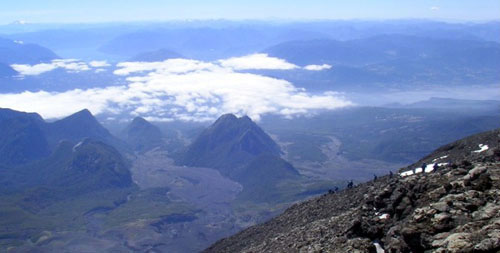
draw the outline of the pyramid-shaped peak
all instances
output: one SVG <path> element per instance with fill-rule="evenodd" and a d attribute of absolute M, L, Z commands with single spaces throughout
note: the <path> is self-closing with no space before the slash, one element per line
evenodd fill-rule
<path fill-rule="evenodd" d="M 230 121 L 234 121 L 238 119 L 234 114 L 230 113 L 226 114 L 224 114 L 219 117 L 216 121 L 216 123 L 219 122 Z"/>
<path fill-rule="evenodd" d="M 132 129 L 141 128 L 145 128 L 143 127 L 150 128 L 158 128 L 150 122 L 143 118 L 139 116 L 137 117 L 135 117 L 132 121 L 127 127 L 128 131 Z"/>
<path fill-rule="evenodd" d="M 147 120 L 139 116 L 135 117 L 132 121 L 132 123 L 136 122 L 137 123 L 147 123 L 145 122 L 149 123 Z"/>
<path fill-rule="evenodd" d="M 217 119 L 213 125 L 215 126 L 229 124 L 246 124 L 250 123 L 254 124 L 250 117 L 246 116 L 238 117 L 233 114 L 229 113 L 221 116 Z"/>
<path fill-rule="evenodd" d="M 65 118 L 68 119 L 92 119 L 96 120 L 95 119 L 91 112 L 87 109 L 83 109 L 83 110 L 77 112 Z"/>

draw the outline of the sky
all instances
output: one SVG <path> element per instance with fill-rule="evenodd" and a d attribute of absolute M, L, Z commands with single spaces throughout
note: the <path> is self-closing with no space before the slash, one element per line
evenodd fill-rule
<path fill-rule="evenodd" d="M 0 12 L 0 24 L 6 24 L 19 20 L 34 23 L 84 23 L 142 21 L 160 21 L 194 19 L 290 19 L 294 20 L 335 19 L 434 19 L 454 21 L 483 21 L 500 19 L 500 0 L 494 0 L 250 0 L 182 0 L 48 0 L 2 0 Z"/>

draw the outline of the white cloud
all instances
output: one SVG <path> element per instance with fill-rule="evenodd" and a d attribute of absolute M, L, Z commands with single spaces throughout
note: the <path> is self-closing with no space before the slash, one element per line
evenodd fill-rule
<path fill-rule="evenodd" d="M 178 74 L 201 70 L 206 70 L 218 68 L 217 66 L 211 63 L 193 60 L 183 59 L 170 59 L 162 62 L 124 62 L 117 64 L 118 69 L 114 71 L 114 74 L 119 75 L 126 76 L 135 73 L 149 72 L 154 71 L 160 73 L 169 73 Z"/>
<path fill-rule="evenodd" d="M 22 75 L 26 76 L 33 75 L 38 75 L 55 70 L 56 69 L 61 68 L 71 73 L 76 73 L 91 70 L 91 67 L 103 67 L 110 66 L 107 62 L 103 61 L 93 61 L 88 64 L 82 61 L 74 59 L 57 59 L 52 61 L 49 63 L 42 63 L 33 65 L 25 64 L 12 64 L 11 67 Z"/>
<path fill-rule="evenodd" d="M 57 68 L 58 67 L 50 63 L 42 63 L 40 64 L 32 65 L 16 64 L 12 64 L 11 67 L 22 75 L 38 75 L 47 72 L 51 71 Z"/>
<path fill-rule="evenodd" d="M 253 54 L 249 55 L 240 57 L 235 57 L 223 60 L 219 60 L 218 63 L 223 67 L 230 68 L 236 70 L 260 70 L 264 69 L 277 70 L 286 70 L 295 69 L 299 67 L 282 59 L 271 57 L 266 54 Z"/>
<path fill-rule="evenodd" d="M 139 115 L 152 120 L 159 121 L 181 120 L 186 121 L 210 121 L 225 113 L 234 113 L 240 115 L 247 115 L 258 121 L 263 114 L 274 114 L 289 117 L 311 113 L 316 110 L 327 110 L 353 105 L 336 92 L 329 92 L 318 94 L 310 94 L 304 89 L 295 87 L 288 81 L 251 73 L 245 73 L 237 72 L 233 69 L 234 65 L 224 67 L 215 63 L 182 59 L 171 59 L 161 62 L 127 62 L 118 64 L 118 69 L 113 72 L 117 75 L 127 76 L 128 85 L 82 90 L 72 90 L 64 92 L 25 92 L 17 94 L 0 94 L 0 107 L 6 107 L 24 111 L 36 111 L 46 118 L 57 118 L 68 115 L 84 108 L 88 108 L 94 114 L 112 114 L 129 113 L 133 115 Z"/>
<path fill-rule="evenodd" d="M 98 68 L 102 68 L 112 66 L 106 61 L 93 61 L 89 62 L 89 64 L 91 67 Z"/>
<path fill-rule="evenodd" d="M 434 6 L 430 7 L 430 10 L 433 11 L 439 11 L 440 9 L 440 7 L 438 6 Z"/>
<path fill-rule="evenodd" d="M 308 65 L 303 68 L 306 70 L 315 71 L 319 71 L 329 69 L 333 68 L 332 67 L 332 66 L 328 64 L 323 64 L 321 65 Z"/>

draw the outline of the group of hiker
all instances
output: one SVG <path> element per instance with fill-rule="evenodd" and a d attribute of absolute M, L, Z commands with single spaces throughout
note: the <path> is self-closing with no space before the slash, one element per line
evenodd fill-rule
<path fill-rule="evenodd" d="M 438 162 L 434 163 L 433 167 L 433 171 L 437 171 L 439 168 L 440 167 L 438 163 L 436 163 Z M 428 165 L 424 162 L 421 167 L 422 171 L 422 173 L 424 173 Z M 416 174 L 416 167 L 414 167 L 413 170 L 413 174 Z"/>
<path fill-rule="evenodd" d="M 350 180 L 347 185 L 347 188 L 350 189 L 354 187 L 354 183 L 353 180 Z M 335 193 L 339 191 L 339 189 L 340 188 L 336 187 L 333 189 L 328 190 L 328 193 L 333 194 L 331 193 Z M 440 166 L 438 163 L 434 163 L 433 166 L 433 171 L 435 171 L 439 170 Z M 428 165 L 424 162 L 421 166 L 422 172 L 423 173 L 424 173 Z M 394 175 L 392 171 L 389 171 L 389 178 L 393 178 Z M 374 176 L 373 181 L 377 181 L 378 177 L 375 173 Z M 416 174 L 416 168 L 417 167 L 413 168 L 413 174 Z"/>

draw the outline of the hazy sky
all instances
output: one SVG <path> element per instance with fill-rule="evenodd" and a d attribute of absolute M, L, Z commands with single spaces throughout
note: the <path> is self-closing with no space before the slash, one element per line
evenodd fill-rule
<path fill-rule="evenodd" d="M 139 0 L 1 0 L 0 23 L 6 24 L 18 20 L 24 20 L 35 23 L 44 22 L 96 22 L 119 21 L 153 21 L 179 19 L 325 19 L 385 19 L 418 18 L 454 20 L 485 20 L 500 19 L 500 0 L 250 0 Z"/>

